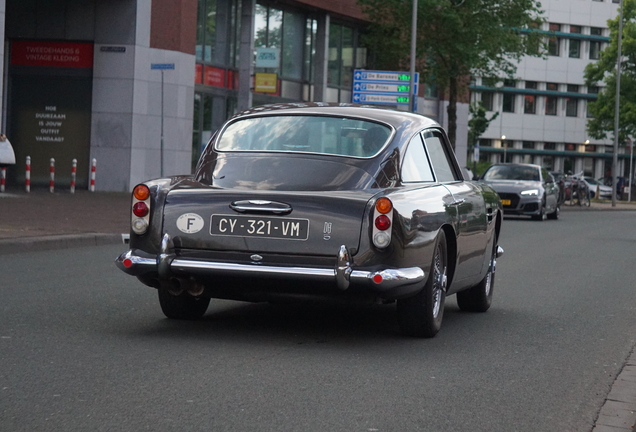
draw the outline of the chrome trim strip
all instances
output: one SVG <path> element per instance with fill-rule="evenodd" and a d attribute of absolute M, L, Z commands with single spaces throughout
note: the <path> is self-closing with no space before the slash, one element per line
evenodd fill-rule
<path fill-rule="evenodd" d="M 275 275 L 281 277 L 306 276 L 316 278 L 335 278 L 336 273 L 334 269 L 295 267 L 283 267 L 260 265 L 201 261 L 176 258 L 172 262 L 171 267 L 172 271 L 176 273 L 182 271 L 193 270 L 212 271 L 220 273 L 245 273 L 265 276 L 270 275 Z"/>
<path fill-rule="evenodd" d="M 293 210 L 290 208 L 285 208 L 269 207 L 259 206 L 237 205 L 233 205 L 233 204 L 229 206 L 231 209 L 241 213 L 246 212 L 264 212 L 276 214 L 288 214 Z"/>

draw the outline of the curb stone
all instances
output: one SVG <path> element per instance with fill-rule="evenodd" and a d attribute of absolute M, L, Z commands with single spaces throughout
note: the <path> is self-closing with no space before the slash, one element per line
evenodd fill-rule
<path fill-rule="evenodd" d="M 603 406 L 600 411 L 592 432 L 636 432 L 636 352 L 632 351 L 630 355 L 627 359 L 621 371 L 614 382 Z"/>
<path fill-rule="evenodd" d="M 87 233 L 89 234 L 56 235 L 7 239 L 0 239 L 0 255 L 34 251 L 38 251 L 60 249 L 66 249 L 85 246 L 97 246 L 111 244 L 123 244 L 122 234 Z"/>

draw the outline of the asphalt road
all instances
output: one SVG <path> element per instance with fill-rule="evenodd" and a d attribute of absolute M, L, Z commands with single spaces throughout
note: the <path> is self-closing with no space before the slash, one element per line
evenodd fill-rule
<path fill-rule="evenodd" d="M 498 262 L 494 306 L 485 314 L 461 313 L 452 297 L 447 302 L 442 330 L 433 340 L 408 339 L 399 334 L 393 306 L 350 307 L 329 305 L 279 306 L 216 301 L 200 322 L 175 322 L 163 318 L 154 291 L 116 269 L 112 260 L 126 247 L 117 245 L 0 255 L 0 431 L 458 431 L 590 431 L 609 389 L 635 343 L 636 299 L 633 276 L 636 236 L 634 212 L 609 212 L 566 212 L 559 221 L 536 222 L 525 219 L 505 219 L 501 242 L 506 252 Z"/>

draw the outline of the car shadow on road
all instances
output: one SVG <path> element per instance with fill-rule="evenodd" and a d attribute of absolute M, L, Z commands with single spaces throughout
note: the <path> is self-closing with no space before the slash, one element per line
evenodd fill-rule
<path fill-rule="evenodd" d="M 382 305 L 336 304 L 329 302 L 293 302 L 282 304 L 258 303 L 247 303 L 231 301 L 213 300 L 205 316 L 198 321 L 182 321 L 163 318 L 158 310 L 159 319 L 154 315 L 145 319 L 139 318 L 136 334 L 144 338 L 149 337 L 185 339 L 208 341 L 268 339 L 272 338 L 289 341 L 300 344 L 307 343 L 365 343 L 365 341 L 408 341 L 427 340 L 403 336 L 400 332 L 398 324 L 395 304 Z M 442 340 L 451 337 L 465 325 L 471 325 L 472 316 L 488 321 L 488 314 L 467 313 L 460 311 L 453 296 L 448 299 L 441 331 L 433 340 Z M 124 328 L 128 334 L 131 330 L 131 323 Z"/>

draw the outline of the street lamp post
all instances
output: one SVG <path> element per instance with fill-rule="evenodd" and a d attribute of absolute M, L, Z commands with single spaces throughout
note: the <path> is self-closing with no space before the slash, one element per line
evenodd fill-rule
<path fill-rule="evenodd" d="M 506 163 L 506 150 L 507 150 L 505 142 L 506 137 L 507 136 L 503 135 L 501 137 L 501 144 L 503 148 L 503 163 Z"/>
<path fill-rule="evenodd" d="M 629 176 L 629 181 L 628 198 L 628 202 L 631 202 L 632 183 L 633 181 L 633 147 L 634 143 L 630 138 L 628 141 L 630 148 L 630 155 Z"/>
<path fill-rule="evenodd" d="M 621 69 L 622 53 L 623 12 L 623 1 L 619 0 L 619 24 L 617 44 L 617 57 L 616 80 L 615 112 L 614 127 L 614 140 L 612 164 L 612 206 L 616 207 L 617 183 L 618 149 L 619 131 L 620 96 Z"/>

